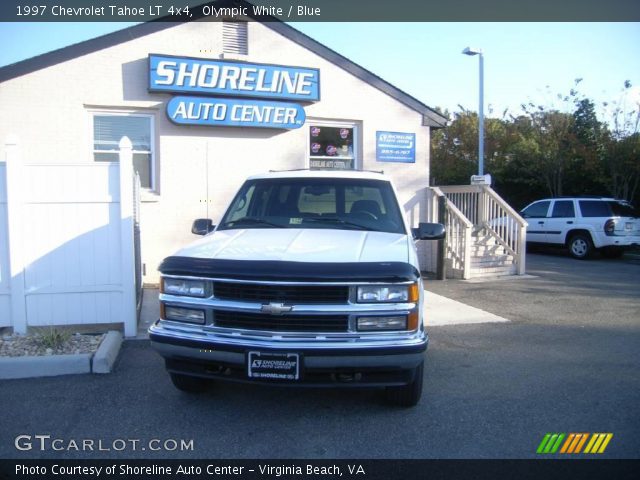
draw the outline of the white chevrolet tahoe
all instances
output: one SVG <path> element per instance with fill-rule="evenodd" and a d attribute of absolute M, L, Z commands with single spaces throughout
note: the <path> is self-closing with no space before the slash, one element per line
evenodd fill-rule
<path fill-rule="evenodd" d="M 418 402 L 422 393 L 424 354 L 429 340 L 424 327 L 423 286 L 414 241 L 443 239 L 444 227 L 440 224 L 421 223 L 418 228 L 409 229 L 390 180 L 380 173 L 321 171 L 274 172 L 249 178 L 242 186 L 218 225 L 214 227 L 210 219 L 196 219 L 191 232 L 205 236 L 161 262 L 160 317 L 149 329 L 151 344 L 163 357 L 175 387 L 187 391 L 202 391 L 210 379 L 320 386 L 386 387 L 387 398 L 396 405 L 411 406 Z"/>

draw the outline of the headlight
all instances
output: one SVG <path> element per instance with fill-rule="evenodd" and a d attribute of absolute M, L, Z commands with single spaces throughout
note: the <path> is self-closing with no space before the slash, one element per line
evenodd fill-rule
<path fill-rule="evenodd" d="M 414 302 L 418 300 L 418 287 L 416 282 L 410 285 L 395 285 L 373 286 L 360 286 L 357 290 L 357 303 L 375 303 L 386 302 L 390 303 L 397 302 Z"/>
<path fill-rule="evenodd" d="M 166 294 L 197 297 L 206 297 L 206 282 L 202 280 L 190 280 L 175 278 L 163 277 L 162 279 L 161 292 Z"/>
<path fill-rule="evenodd" d="M 161 315 L 163 319 L 190 323 L 205 324 L 205 312 L 202 310 L 198 310 L 187 308 L 177 307 L 161 304 Z"/>
<path fill-rule="evenodd" d="M 407 330 L 407 316 L 377 316 L 375 317 L 359 317 L 357 320 L 357 331 L 378 331 L 401 330 Z"/>

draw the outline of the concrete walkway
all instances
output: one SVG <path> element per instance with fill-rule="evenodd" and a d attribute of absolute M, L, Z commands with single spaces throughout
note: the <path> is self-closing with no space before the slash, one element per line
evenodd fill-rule
<path fill-rule="evenodd" d="M 509 320 L 485 311 L 451 299 L 445 297 L 429 291 L 425 291 L 425 324 L 427 327 L 434 326 L 487 323 L 508 322 Z"/>
<path fill-rule="evenodd" d="M 485 323 L 508 322 L 509 320 L 482 310 L 445 297 L 429 291 L 425 291 L 426 327 L 432 326 Z M 147 328 L 159 317 L 158 289 L 144 289 L 137 339 L 144 339 L 148 338 Z"/>

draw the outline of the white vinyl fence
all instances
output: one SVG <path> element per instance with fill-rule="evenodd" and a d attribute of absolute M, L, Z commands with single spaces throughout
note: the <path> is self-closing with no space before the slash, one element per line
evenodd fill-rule
<path fill-rule="evenodd" d="M 6 164 L 0 162 L 0 327 L 11 326 L 11 311 L 10 280 L 8 237 L 7 212 L 6 179 Z"/>
<path fill-rule="evenodd" d="M 6 143 L 6 163 L 0 163 L 0 297 L 0 326 L 12 326 L 15 332 L 25 333 L 29 327 L 68 325 L 124 324 L 125 336 L 135 336 L 137 328 L 134 269 L 133 211 L 134 202 L 131 144 L 126 137 L 120 142 L 120 163 L 115 163 L 23 164 L 20 159 L 20 148 L 16 141 Z"/>

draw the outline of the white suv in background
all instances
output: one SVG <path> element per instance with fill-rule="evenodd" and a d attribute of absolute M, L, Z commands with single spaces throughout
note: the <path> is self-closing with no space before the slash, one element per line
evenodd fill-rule
<path fill-rule="evenodd" d="M 573 257 L 579 259 L 587 259 L 595 249 L 600 249 L 603 254 L 610 258 L 619 257 L 624 253 L 624 249 L 634 245 L 640 245 L 640 214 L 627 201 L 598 197 L 544 198 L 532 203 L 522 210 L 521 215 L 528 221 L 527 234 L 527 243 L 566 246 Z"/>

